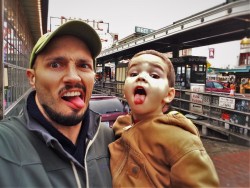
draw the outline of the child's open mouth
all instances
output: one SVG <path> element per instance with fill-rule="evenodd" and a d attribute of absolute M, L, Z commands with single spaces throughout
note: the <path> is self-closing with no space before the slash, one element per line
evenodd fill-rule
<path fill-rule="evenodd" d="M 137 104 L 143 104 L 145 100 L 146 96 L 146 92 L 144 88 L 140 86 L 138 86 L 135 88 L 134 95 L 134 103 Z"/>

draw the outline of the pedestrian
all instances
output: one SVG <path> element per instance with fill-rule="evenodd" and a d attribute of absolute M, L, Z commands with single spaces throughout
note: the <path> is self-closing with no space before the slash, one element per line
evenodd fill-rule
<path fill-rule="evenodd" d="M 175 75 L 173 66 L 170 60 L 163 54 L 154 50 L 145 50 L 134 55 L 129 63 L 127 75 L 124 86 L 124 93 L 131 109 L 130 114 L 118 117 L 113 127 L 117 140 L 109 145 L 109 149 L 111 154 L 111 161 L 110 159 L 113 187 L 175 187 L 179 188 L 184 187 L 219 187 L 219 179 L 213 163 L 206 151 L 203 145 L 196 127 L 192 122 L 180 113 L 176 111 L 171 111 L 167 114 L 163 114 L 163 106 L 170 103 L 173 99 L 175 95 L 174 82 L 175 84 Z"/>
<path fill-rule="evenodd" d="M 34 47 L 30 59 L 30 65 L 27 71 L 27 76 L 33 89 L 27 97 L 26 103 L 23 109 L 23 114 L 17 117 L 11 117 L 0 122 L 0 187 L 109 187 L 112 185 L 111 176 L 109 165 L 109 157 L 108 144 L 114 140 L 114 135 L 112 130 L 100 124 L 100 116 L 89 109 L 89 101 L 93 90 L 95 75 L 95 59 L 101 51 L 101 42 L 99 37 L 95 30 L 85 22 L 75 20 L 67 22 L 60 26 L 54 31 L 46 34 L 40 38 Z"/>
<path fill-rule="evenodd" d="M 249 78 L 247 79 L 246 80 L 246 81 L 243 85 L 244 93 L 250 93 L 250 78 Z"/>

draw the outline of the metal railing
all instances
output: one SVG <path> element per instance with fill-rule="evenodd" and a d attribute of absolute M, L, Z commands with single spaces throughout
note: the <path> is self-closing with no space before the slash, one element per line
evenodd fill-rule
<path fill-rule="evenodd" d="M 203 92 L 194 92 L 190 90 L 183 89 L 179 88 L 181 89 L 176 89 L 176 95 L 172 103 L 172 107 L 185 115 L 191 119 L 198 127 L 203 135 L 211 136 L 220 138 L 228 141 L 234 143 L 243 145 L 250 146 L 250 96 L 240 94 L 236 94 L 233 96 L 231 96 L 227 93 Z M 124 82 L 96 82 L 94 89 L 94 93 L 101 93 L 101 94 L 117 96 L 121 101 L 126 103 L 126 99 L 123 98 L 123 88 Z M 195 100 L 195 96 L 199 95 L 199 100 Z"/>

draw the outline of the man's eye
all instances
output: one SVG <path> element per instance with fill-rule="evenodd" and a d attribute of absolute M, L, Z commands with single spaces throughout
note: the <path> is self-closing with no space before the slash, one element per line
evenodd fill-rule
<path fill-rule="evenodd" d="M 91 69 L 91 66 L 89 64 L 83 63 L 84 64 L 79 64 L 79 67 L 82 68 L 87 69 Z"/>
<path fill-rule="evenodd" d="M 159 75 L 155 74 L 151 74 L 150 76 L 155 79 L 159 79 L 161 77 Z"/>
<path fill-rule="evenodd" d="M 57 68 L 60 67 L 60 63 L 56 62 L 53 62 L 49 65 L 53 68 Z"/>

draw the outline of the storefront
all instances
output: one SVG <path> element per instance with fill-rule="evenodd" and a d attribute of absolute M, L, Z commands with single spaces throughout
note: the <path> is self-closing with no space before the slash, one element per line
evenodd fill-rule
<path fill-rule="evenodd" d="M 3 17 L 0 22 L 2 32 L 0 33 L 2 44 L 0 48 L 1 52 L 1 64 L 0 71 L 1 81 L 0 85 L 1 89 L 0 96 L 0 118 L 2 119 L 6 112 L 11 110 L 15 105 L 24 95 L 30 87 L 27 80 L 26 75 L 26 70 L 29 64 L 29 57 L 33 46 L 38 39 L 47 29 L 48 0 L 31 1 L 25 0 L 0 0 L 0 9 Z"/>
<path fill-rule="evenodd" d="M 206 59 L 206 57 L 196 56 L 183 56 L 181 57 L 175 58 L 171 58 L 175 71 L 176 76 L 175 85 L 176 88 L 190 89 L 190 85 L 191 83 L 204 84 L 206 83 L 206 73 L 207 69 L 206 64 L 207 64 Z"/>

